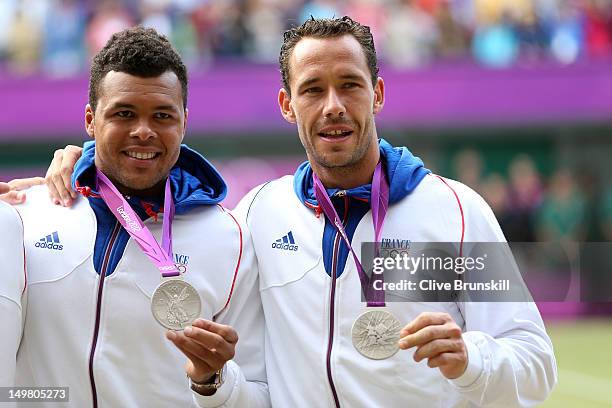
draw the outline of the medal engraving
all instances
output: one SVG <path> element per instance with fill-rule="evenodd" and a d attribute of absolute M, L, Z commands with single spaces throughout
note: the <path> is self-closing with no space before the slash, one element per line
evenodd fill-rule
<path fill-rule="evenodd" d="M 392 314 L 385 310 L 368 310 L 359 316 L 352 326 L 352 339 L 354 347 L 363 355 L 368 358 L 376 360 L 386 359 L 392 356 L 399 350 L 398 343 L 400 336 L 401 325 L 398 319 Z"/>
<path fill-rule="evenodd" d="M 193 321 L 199 317 L 201 312 L 201 301 L 198 293 L 193 286 L 181 279 L 169 279 L 163 281 L 156 289 L 153 294 L 151 301 L 151 308 L 154 318 L 164 327 L 173 330 L 181 330 L 192 324 Z"/>

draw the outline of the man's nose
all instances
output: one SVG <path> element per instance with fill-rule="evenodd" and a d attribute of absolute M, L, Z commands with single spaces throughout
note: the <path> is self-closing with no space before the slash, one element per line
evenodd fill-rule
<path fill-rule="evenodd" d="M 137 122 L 137 127 L 133 129 L 130 135 L 133 137 L 137 137 L 142 140 L 148 140 L 148 139 L 156 136 L 156 134 L 153 130 L 148 120 L 143 119 Z"/>
<path fill-rule="evenodd" d="M 346 109 L 343 102 L 341 98 L 336 91 L 333 89 L 328 92 L 325 103 L 324 112 L 324 117 L 334 117 L 338 116 L 342 117 L 346 113 Z"/>

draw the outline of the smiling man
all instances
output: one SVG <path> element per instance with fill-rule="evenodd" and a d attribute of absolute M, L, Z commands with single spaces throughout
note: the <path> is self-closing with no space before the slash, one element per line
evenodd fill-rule
<path fill-rule="evenodd" d="M 73 188 L 84 196 L 76 199 L 71 209 L 50 204 L 45 186 L 30 188 L 26 203 L 15 207 L 23 217 L 27 280 L 26 297 L 8 297 L 17 303 L 26 321 L 2 336 L 22 341 L 16 359 L 14 383 L 22 387 L 68 386 L 71 407 L 123 406 L 217 406 L 256 407 L 269 405 L 263 357 L 263 317 L 252 247 L 248 232 L 218 204 L 226 195 L 226 185 L 217 172 L 202 156 L 182 144 L 187 122 L 187 72 L 181 60 L 166 38 L 149 29 L 138 27 L 115 34 L 93 60 L 89 88 L 89 101 L 85 110 L 85 130 L 94 141 L 86 144 L 73 176 Z M 0 378 L 11 377 L 2 364 Z M 3 277 L 0 293 L 10 281 Z M 2 348 L 16 343 L 2 340 Z M 237 332 L 246 333 L 239 341 Z"/>
<path fill-rule="evenodd" d="M 368 28 L 347 17 L 336 19 L 312 19 L 286 32 L 279 57 L 283 86 L 278 95 L 279 109 L 286 120 L 295 125 L 308 158 L 293 174 L 255 188 L 240 203 L 235 212 L 250 228 L 258 265 L 261 297 L 266 317 L 266 369 L 272 404 L 279 407 L 528 407 L 545 400 L 556 381 L 556 366 L 551 343 L 535 304 L 528 302 L 501 303 L 439 302 L 385 302 L 385 296 L 362 299 L 362 276 L 358 256 L 363 242 L 387 241 L 401 248 L 409 242 L 506 242 L 491 210 L 480 196 L 463 184 L 434 175 L 406 147 L 393 147 L 376 132 L 375 117 L 384 107 L 385 85 L 379 74 L 373 39 Z M 70 204 L 65 180 L 81 150 L 73 147 L 59 152 L 48 174 L 54 194 Z"/>
<path fill-rule="evenodd" d="M 376 53 L 370 29 L 345 16 L 338 19 L 312 19 L 286 32 L 279 57 L 283 86 L 277 99 L 285 120 L 295 125 L 309 159 L 293 174 L 256 188 L 241 201 L 236 211 L 251 230 L 259 267 L 261 293 L 266 319 L 266 364 L 272 402 L 275 406 L 324 407 L 464 407 L 471 406 L 504 407 L 533 406 L 546 398 L 557 379 L 552 345 L 534 303 L 406 302 L 385 302 L 384 292 L 362 298 L 363 276 L 358 258 L 362 243 L 385 240 L 395 242 L 504 242 L 504 237 L 488 205 L 476 193 L 460 183 L 431 174 L 405 147 L 394 147 L 379 137 L 374 120 L 385 104 L 385 83 L 378 73 Z M 273 243 L 289 235 L 297 250 L 277 250 Z"/>

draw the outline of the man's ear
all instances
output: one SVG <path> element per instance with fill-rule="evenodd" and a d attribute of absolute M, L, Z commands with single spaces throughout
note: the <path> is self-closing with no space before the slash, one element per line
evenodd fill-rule
<path fill-rule="evenodd" d="M 86 105 L 85 114 L 85 129 L 88 134 L 91 138 L 95 138 L 94 129 L 94 113 L 90 105 L 88 104 Z"/>
<path fill-rule="evenodd" d="M 296 118 L 291 103 L 291 97 L 285 88 L 280 88 L 278 96 L 278 102 L 281 112 L 282 116 L 284 117 L 287 122 L 294 124 L 296 123 Z"/>
<path fill-rule="evenodd" d="M 380 76 L 377 79 L 376 85 L 374 88 L 374 95 L 373 114 L 375 115 L 379 113 L 382 109 L 384 105 L 385 95 L 384 81 Z"/>
<path fill-rule="evenodd" d="M 182 142 L 186 133 L 187 125 L 188 114 L 188 110 L 189 109 L 185 108 L 184 113 L 184 121 L 182 137 L 181 138 L 181 142 Z"/>

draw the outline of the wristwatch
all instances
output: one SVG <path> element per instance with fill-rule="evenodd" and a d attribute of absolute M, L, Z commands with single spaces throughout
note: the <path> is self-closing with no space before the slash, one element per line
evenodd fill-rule
<path fill-rule="evenodd" d="M 216 390 L 221 387 L 225 380 L 225 374 L 226 366 L 224 365 L 221 369 L 216 372 L 214 376 L 209 379 L 208 381 L 201 383 L 196 382 L 190 379 L 191 389 L 197 393 L 201 394 Z"/>

